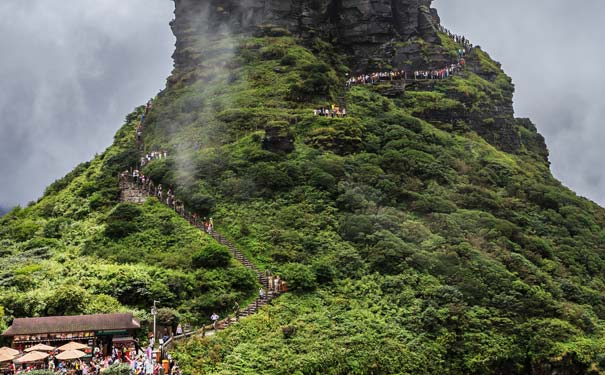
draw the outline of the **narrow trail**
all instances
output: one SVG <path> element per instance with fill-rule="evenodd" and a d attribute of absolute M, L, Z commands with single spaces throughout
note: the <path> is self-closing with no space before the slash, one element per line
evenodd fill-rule
<path fill-rule="evenodd" d="M 246 257 L 242 252 L 238 250 L 234 244 L 218 232 L 214 230 L 209 233 L 219 244 L 226 246 L 237 261 L 247 268 L 254 271 L 266 294 L 262 297 L 258 296 L 255 300 L 240 310 L 238 316 L 230 316 L 217 322 L 217 331 L 223 330 L 241 319 L 256 313 L 261 307 L 267 304 L 273 299 L 281 294 L 270 285 L 269 278 L 267 274 L 263 272 Z M 136 182 L 129 176 L 121 174 L 119 179 L 119 183 L 121 194 L 120 200 L 123 202 L 142 204 L 149 198 L 155 197 L 155 194 L 150 193 L 148 188 Z M 199 330 L 172 337 L 164 346 L 168 346 L 175 341 L 183 340 L 189 337 L 211 335 L 216 333 L 212 325 L 208 325 Z M 199 230 L 206 232 L 202 225 L 194 222 L 193 217 L 190 213 L 184 210 L 173 207 L 160 200 L 164 204 L 170 208 L 175 210 L 178 214 Z"/>
<path fill-rule="evenodd" d="M 119 176 L 120 201 L 138 204 L 143 204 L 148 198 L 157 198 L 162 203 L 174 211 L 196 228 L 210 235 L 220 244 L 228 248 L 233 257 L 242 265 L 255 273 L 264 291 L 264 296 L 257 295 L 256 299 L 243 308 L 234 311 L 234 316 L 229 316 L 216 322 L 216 330 L 213 325 L 207 325 L 198 330 L 171 337 L 163 346 L 164 349 L 170 348 L 175 342 L 195 336 L 210 336 L 236 323 L 241 319 L 256 313 L 262 307 L 281 294 L 281 282 L 277 285 L 272 285 L 269 272 L 263 272 L 253 263 L 230 241 L 214 229 L 207 230 L 201 221 L 193 214 L 185 209 L 183 203 L 161 191 L 160 185 L 155 185 L 148 178 L 144 183 L 130 172 L 123 172 Z M 141 122 L 136 134 L 137 146 L 140 151 L 144 149 L 141 138 L 143 127 Z M 151 108 L 149 103 L 144 116 L 146 116 Z M 138 171 L 138 166 L 134 168 Z"/>

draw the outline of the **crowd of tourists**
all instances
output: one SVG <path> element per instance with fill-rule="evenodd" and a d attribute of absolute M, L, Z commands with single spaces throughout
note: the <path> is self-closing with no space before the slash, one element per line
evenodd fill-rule
<path fill-rule="evenodd" d="M 176 362 L 169 356 L 166 362 L 162 364 L 155 360 L 154 353 L 151 345 L 144 351 L 137 345 L 135 346 L 114 346 L 110 354 L 105 356 L 99 347 L 92 348 L 90 355 L 82 358 L 70 360 L 60 360 L 56 357 L 60 354 L 58 350 L 52 350 L 46 353 L 48 356 L 44 359 L 29 363 L 20 364 L 12 362 L 1 370 L 4 375 L 24 374 L 37 370 L 43 370 L 62 375 L 102 375 L 104 371 L 112 366 L 119 365 L 129 365 L 131 375 L 183 375 Z"/>
<path fill-rule="evenodd" d="M 329 107 L 324 107 L 319 109 L 315 109 L 314 111 L 314 115 L 317 116 L 336 118 L 343 118 L 347 116 L 347 112 L 345 107 L 341 108 L 341 107 L 334 104 Z"/>
<path fill-rule="evenodd" d="M 439 31 L 445 34 L 450 38 L 456 43 L 461 44 L 466 51 L 466 52 L 470 51 L 473 47 L 473 45 L 466 37 L 458 35 L 453 33 L 449 30 L 441 25 L 439 25 L 438 30 L 439 28 Z"/>
<path fill-rule="evenodd" d="M 184 202 L 176 198 L 173 188 L 169 186 L 166 190 L 161 184 L 155 184 L 152 179 L 145 175 L 137 168 L 123 172 L 119 175 L 121 180 L 134 183 L 137 187 L 139 189 L 147 193 L 147 195 L 156 197 L 163 203 L 174 210 L 193 225 L 203 230 L 208 234 L 212 234 L 214 227 L 213 219 L 204 217 L 200 219 L 197 213 L 191 213 L 186 210 Z"/>
<path fill-rule="evenodd" d="M 451 64 L 441 69 L 407 71 L 401 70 L 366 73 L 357 75 L 348 79 L 346 83 L 347 88 L 356 85 L 365 85 L 391 81 L 410 80 L 429 80 L 443 79 L 447 78 L 463 69 L 466 63 L 465 56 L 474 48 L 472 43 L 466 37 L 457 35 L 440 25 L 438 30 L 445 34 L 455 42 L 462 46 L 457 51 L 458 62 L 455 64 Z"/>
<path fill-rule="evenodd" d="M 212 217 L 208 218 L 204 217 L 200 220 L 199 216 L 197 213 L 193 213 L 190 218 L 190 220 L 191 224 L 199 228 L 203 228 L 203 229 L 206 233 L 211 234 L 213 233 L 214 225 Z"/>
<path fill-rule="evenodd" d="M 168 154 L 167 151 L 163 150 L 165 151 L 153 151 L 141 157 L 140 162 L 141 167 L 143 167 L 153 160 L 163 159 L 167 158 Z"/>
<path fill-rule="evenodd" d="M 457 73 L 463 69 L 466 63 L 464 57 L 461 56 L 457 64 L 451 64 L 441 69 L 406 71 L 402 70 L 396 71 L 389 71 L 366 73 L 349 78 L 346 82 L 346 87 L 349 88 L 356 85 L 371 85 L 386 82 L 390 82 L 402 80 L 435 80 L 447 78 Z"/>
<path fill-rule="evenodd" d="M 274 276 L 267 269 L 266 274 L 268 278 L 268 283 L 270 292 L 276 293 L 279 294 L 284 292 L 287 291 L 287 283 L 281 279 L 279 275 Z"/>
<path fill-rule="evenodd" d="M 152 343 L 144 350 L 126 346 L 120 347 L 114 347 L 111 355 L 104 358 L 97 357 L 97 366 L 101 366 L 101 370 L 113 365 L 122 364 L 129 365 L 131 369 L 131 374 L 136 375 L 158 375 L 162 374 L 173 375 L 181 375 L 181 370 L 172 357 L 168 355 L 167 363 L 163 364 L 155 360 L 155 354 L 153 350 Z"/>
<path fill-rule="evenodd" d="M 423 71 L 414 71 L 414 80 L 421 79 L 443 79 L 448 78 L 463 69 L 465 62 L 464 58 L 461 58 L 458 64 L 452 64 L 449 66 L 442 69 L 437 70 Z"/>

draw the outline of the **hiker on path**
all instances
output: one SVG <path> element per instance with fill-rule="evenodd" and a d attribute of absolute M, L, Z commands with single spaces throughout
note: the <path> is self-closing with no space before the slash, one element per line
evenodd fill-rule
<path fill-rule="evenodd" d="M 214 330 L 217 330 L 217 323 L 219 319 L 219 315 L 218 315 L 215 313 L 213 313 L 211 317 L 211 319 L 213 322 L 213 326 Z"/>
<path fill-rule="evenodd" d="M 240 310 L 240 306 L 239 306 L 238 302 L 235 302 L 233 309 L 234 311 L 236 321 L 239 321 Z"/>
<path fill-rule="evenodd" d="M 281 280 L 279 276 L 279 274 L 274 280 L 274 290 L 278 293 L 282 292 L 281 291 Z"/>
<path fill-rule="evenodd" d="M 207 231 L 208 234 L 212 234 L 214 225 L 213 222 L 212 216 L 211 218 L 210 216 L 208 224 Z"/>
<path fill-rule="evenodd" d="M 261 302 L 265 297 L 265 292 L 263 288 L 261 287 L 259 290 L 259 298 L 255 300 L 255 305 L 257 310 L 259 307 L 259 302 Z"/>

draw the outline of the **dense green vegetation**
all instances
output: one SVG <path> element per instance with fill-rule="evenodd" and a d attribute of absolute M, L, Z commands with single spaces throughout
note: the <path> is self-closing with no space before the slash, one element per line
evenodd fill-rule
<path fill-rule="evenodd" d="M 175 85 L 160 98 L 145 142 L 183 147 L 174 163 L 185 167 L 158 176 L 167 184 L 175 184 L 186 201 L 196 193 L 212 201 L 219 229 L 230 236 L 253 258 L 287 278 L 295 294 L 282 298 L 270 308 L 219 336 L 186 344 L 177 354 L 190 373 L 347 374 L 427 373 L 476 374 L 523 372 L 551 365 L 587 370 L 601 364 L 604 260 L 602 256 L 604 215 L 602 209 L 570 192 L 551 176 L 544 149 L 532 127 L 517 126 L 522 142 L 516 153 L 506 153 L 469 129 L 464 121 L 480 121 L 486 126 L 513 119 L 510 114 L 494 112 L 491 108 L 509 104 L 514 90 L 509 78 L 479 49 L 469 57 L 470 70 L 447 81 L 413 86 L 404 96 L 386 97 L 380 87 L 356 87 L 345 94 L 350 116 L 344 120 L 314 117 L 311 110 L 340 97 L 345 67 L 324 43 L 305 48 L 295 39 L 287 36 L 240 40 L 234 56 L 225 56 L 231 63 L 229 71 L 216 67 L 211 78 L 185 82 L 185 75 L 204 77 L 208 67 L 173 76 Z M 263 149 L 263 125 L 273 126 L 278 121 L 295 139 L 295 151 L 288 154 Z M 178 107 L 186 101 L 193 106 L 185 113 Z M 441 113 L 453 114 L 453 122 L 444 121 Z"/>
<path fill-rule="evenodd" d="M 469 70 L 448 80 L 412 85 L 404 95 L 390 95 L 384 87 L 355 87 L 345 93 L 342 88 L 348 61 L 322 40 L 304 42 L 275 29 L 264 37 L 199 41 L 205 52 L 205 63 L 173 74 L 146 121 L 145 143 L 148 150 L 169 148 L 171 158 L 150 163 L 144 172 L 165 186 L 174 186 L 176 194 L 201 215 L 212 215 L 218 228 L 259 265 L 285 277 L 292 291 L 255 315 L 217 335 L 180 345 L 175 354 L 187 374 L 538 374 L 556 370 L 596 374 L 605 370 L 604 343 L 605 210 L 569 191 L 551 176 L 543 147 L 533 125 L 496 109 L 510 105 L 514 88 L 499 66 L 478 48 L 468 58 Z M 0 221 L 2 267 L 0 304 L 8 316 L 88 312 L 127 308 L 143 309 L 158 297 L 189 320 L 201 323 L 213 309 L 226 310 L 234 301 L 247 299 L 255 288 L 254 276 L 227 257 L 228 253 L 153 199 L 141 206 L 117 203 L 117 174 L 137 161 L 132 134 L 140 108 L 117 135 L 114 146 L 49 187 L 44 197 L 30 208 L 16 209 Z M 349 115 L 346 119 L 314 117 L 311 109 L 337 102 L 344 95 Z M 294 139 L 294 152 L 286 153 L 267 146 L 269 128 L 285 141 Z M 506 124 L 521 138 L 518 147 L 511 153 L 496 127 Z M 457 46 L 443 42 L 443 54 Z M 472 131 L 479 123 L 486 131 Z"/>
<path fill-rule="evenodd" d="M 16 208 L 1 219 L 0 238 L 1 261 L 0 282 L 1 293 L 0 298 L 4 326 L 14 317 L 113 312 L 133 309 L 144 322 L 149 320 L 148 311 L 154 300 L 161 300 L 159 305 L 173 312 L 168 315 L 181 317 L 191 323 L 200 325 L 214 311 L 226 311 L 237 301 L 248 299 L 256 289 L 255 275 L 228 256 L 220 264 L 208 262 L 197 254 L 216 248 L 214 241 L 153 198 L 140 206 L 118 202 L 117 174 L 135 163 L 138 157 L 132 134 L 141 110 L 128 116 L 126 125 L 118 132 L 113 146 L 90 162 L 82 164 L 65 177 L 49 186 L 43 198 L 28 208 Z"/>

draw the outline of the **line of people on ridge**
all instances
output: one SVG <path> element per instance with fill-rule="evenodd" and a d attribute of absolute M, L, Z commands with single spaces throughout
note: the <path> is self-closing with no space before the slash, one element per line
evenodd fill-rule
<path fill-rule="evenodd" d="M 146 155 L 141 157 L 140 162 L 141 167 L 143 167 L 153 160 L 165 159 L 168 155 L 167 151 L 163 150 L 164 151 L 152 151 L 151 153 L 147 153 Z"/>
<path fill-rule="evenodd" d="M 465 64 L 464 58 L 461 58 L 457 64 L 452 64 L 449 66 L 442 69 L 437 70 L 423 71 L 414 71 L 414 80 L 421 79 L 444 79 L 449 77 L 455 74 L 464 68 Z"/>
<path fill-rule="evenodd" d="M 445 34 L 450 38 L 456 43 L 461 44 L 468 53 L 473 47 L 473 45 L 466 37 L 458 35 L 453 33 L 449 30 L 441 25 L 439 25 L 438 28 L 439 31 Z"/>
<path fill-rule="evenodd" d="M 349 78 L 346 82 L 347 89 L 355 85 L 361 85 L 376 84 L 381 82 L 414 79 L 414 80 L 431 79 L 435 80 L 447 78 L 455 74 L 463 69 L 466 63 L 464 58 L 462 56 L 457 64 L 452 64 L 441 69 L 429 70 L 418 70 L 411 72 L 402 70 L 398 71 L 389 71 L 369 73 L 363 74 Z"/>
<path fill-rule="evenodd" d="M 334 118 L 343 118 L 347 116 L 347 112 L 345 107 L 341 108 L 340 106 L 333 104 L 329 107 L 321 107 L 323 108 L 313 110 L 315 116 L 329 117 Z"/>
<path fill-rule="evenodd" d="M 186 209 L 184 202 L 176 198 L 172 188 L 173 187 L 169 187 L 166 192 L 161 184 L 155 184 L 149 177 L 144 175 L 138 168 L 136 168 L 130 171 L 125 171 L 120 174 L 120 178 L 122 181 L 131 182 L 135 184 L 137 188 L 146 192 L 149 196 L 153 196 L 157 197 L 159 201 L 165 204 L 191 223 L 193 225 L 203 230 L 209 234 L 212 234 L 214 226 L 212 218 L 207 219 L 205 216 L 201 221 L 197 213 L 190 214 Z"/>
<path fill-rule="evenodd" d="M 443 79 L 448 77 L 460 70 L 464 67 L 465 63 L 464 57 L 474 48 L 473 44 L 465 37 L 453 33 L 440 24 L 437 29 L 448 36 L 456 43 L 463 46 L 456 51 L 458 56 L 458 63 L 446 67 L 442 69 L 432 70 L 419 70 L 411 72 L 403 71 L 389 71 L 358 75 L 349 79 L 346 84 L 348 88 L 354 85 L 374 84 L 383 81 L 407 80 L 413 76 L 415 80 L 422 79 Z"/>

